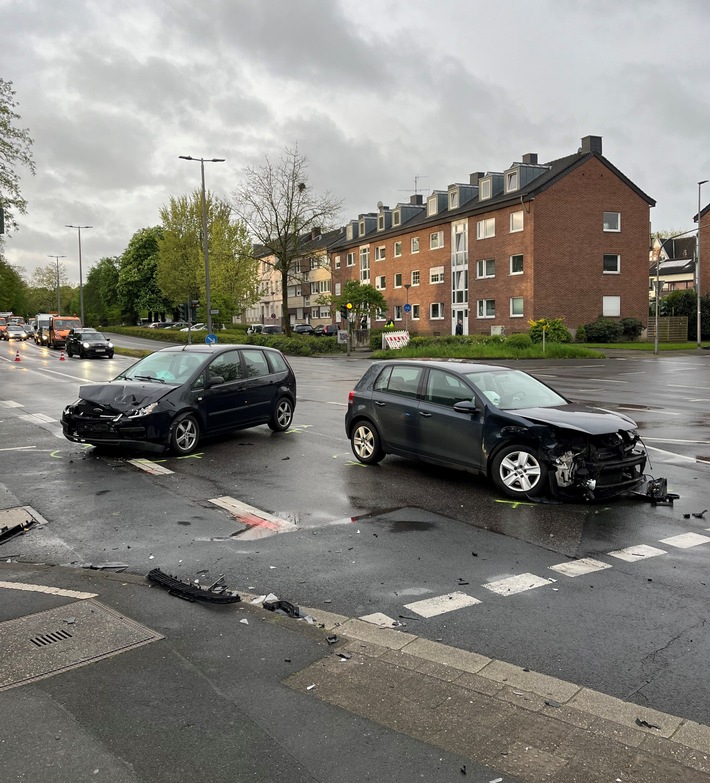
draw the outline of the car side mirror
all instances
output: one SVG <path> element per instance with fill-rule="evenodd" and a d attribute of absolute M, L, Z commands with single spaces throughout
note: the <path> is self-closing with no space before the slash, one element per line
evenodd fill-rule
<path fill-rule="evenodd" d="M 209 388 L 219 385 L 226 383 L 224 377 L 220 376 L 213 376 L 208 379 L 207 386 Z"/>
<path fill-rule="evenodd" d="M 475 403 L 469 400 L 464 400 L 456 403 L 452 408 L 457 412 L 473 415 L 479 412 L 479 410 Z"/>

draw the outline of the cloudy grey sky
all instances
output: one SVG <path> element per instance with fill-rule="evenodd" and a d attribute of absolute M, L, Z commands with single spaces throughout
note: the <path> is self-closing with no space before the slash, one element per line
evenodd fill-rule
<path fill-rule="evenodd" d="M 421 193 L 466 180 L 473 170 L 503 170 L 527 152 L 537 152 L 543 162 L 575 152 L 583 135 L 603 135 L 604 155 L 659 203 L 651 213 L 654 228 L 690 229 L 697 206 L 697 181 L 710 178 L 710 3 L 701 0 L 303 0 L 0 0 L 0 77 L 13 82 L 23 123 L 35 140 L 36 177 L 22 177 L 30 211 L 6 246 L 8 260 L 31 271 L 50 262 L 48 254 L 63 254 L 71 280 L 78 281 L 77 235 L 64 224 L 94 225 L 81 235 L 85 270 L 103 256 L 121 254 L 135 230 L 159 223 L 159 208 L 170 199 L 199 187 L 199 164 L 178 160 L 179 155 L 227 158 L 225 163 L 207 165 L 207 187 L 226 198 L 235 190 L 245 168 L 296 144 L 309 160 L 311 187 L 330 191 L 344 200 L 343 222 L 383 202 L 391 206 L 411 195 L 418 174 Z M 702 201 L 710 201 L 710 183 Z"/>

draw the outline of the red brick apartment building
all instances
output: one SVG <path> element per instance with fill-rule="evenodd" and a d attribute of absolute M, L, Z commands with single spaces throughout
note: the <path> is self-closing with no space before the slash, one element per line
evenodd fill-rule
<path fill-rule="evenodd" d="M 381 289 L 389 308 L 372 327 L 392 316 L 397 326 L 421 334 L 453 334 L 458 319 L 462 319 L 465 333 L 527 332 L 529 319 L 563 317 L 571 330 L 602 315 L 617 318 L 632 316 L 646 322 L 648 311 L 648 260 L 651 199 L 602 155 L 602 137 L 585 136 L 577 153 L 546 163 L 538 163 L 537 155 L 529 152 L 503 172 L 474 172 L 466 184 L 453 184 L 426 197 L 417 195 L 391 209 L 379 203 L 377 212 L 364 214 L 346 224 L 345 237 L 330 247 L 335 297 L 346 280 L 355 279 Z"/>
<path fill-rule="evenodd" d="M 700 295 L 710 294 L 710 203 L 700 211 L 699 220 L 700 248 L 700 256 L 701 260 L 700 269 Z M 699 217 L 696 215 L 694 219 L 697 223 Z"/>

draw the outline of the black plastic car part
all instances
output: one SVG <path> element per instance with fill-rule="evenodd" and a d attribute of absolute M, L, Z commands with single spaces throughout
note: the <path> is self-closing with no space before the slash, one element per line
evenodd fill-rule
<path fill-rule="evenodd" d="M 240 602 L 242 598 L 234 591 L 228 590 L 223 583 L 223 576 L 209 587 L 204 587 L 183 581 L 168 575 L 157 568 L 151 570 L 147 575 L 148 580 L 168 590 L 169 594 L 192 602 L 197 601 L 221 604 L 228 604 Z"/>

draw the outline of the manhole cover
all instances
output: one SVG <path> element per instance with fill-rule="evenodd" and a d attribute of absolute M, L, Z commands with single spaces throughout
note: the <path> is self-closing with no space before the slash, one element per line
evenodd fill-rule
<path fill-rule="evenodd" d="M 97 601 L 87 600 L 0 623 L 0 691 L 52 676 L 132 649 L 164 638 L 163 636 L 132 620 L 123 616 Z"/>

